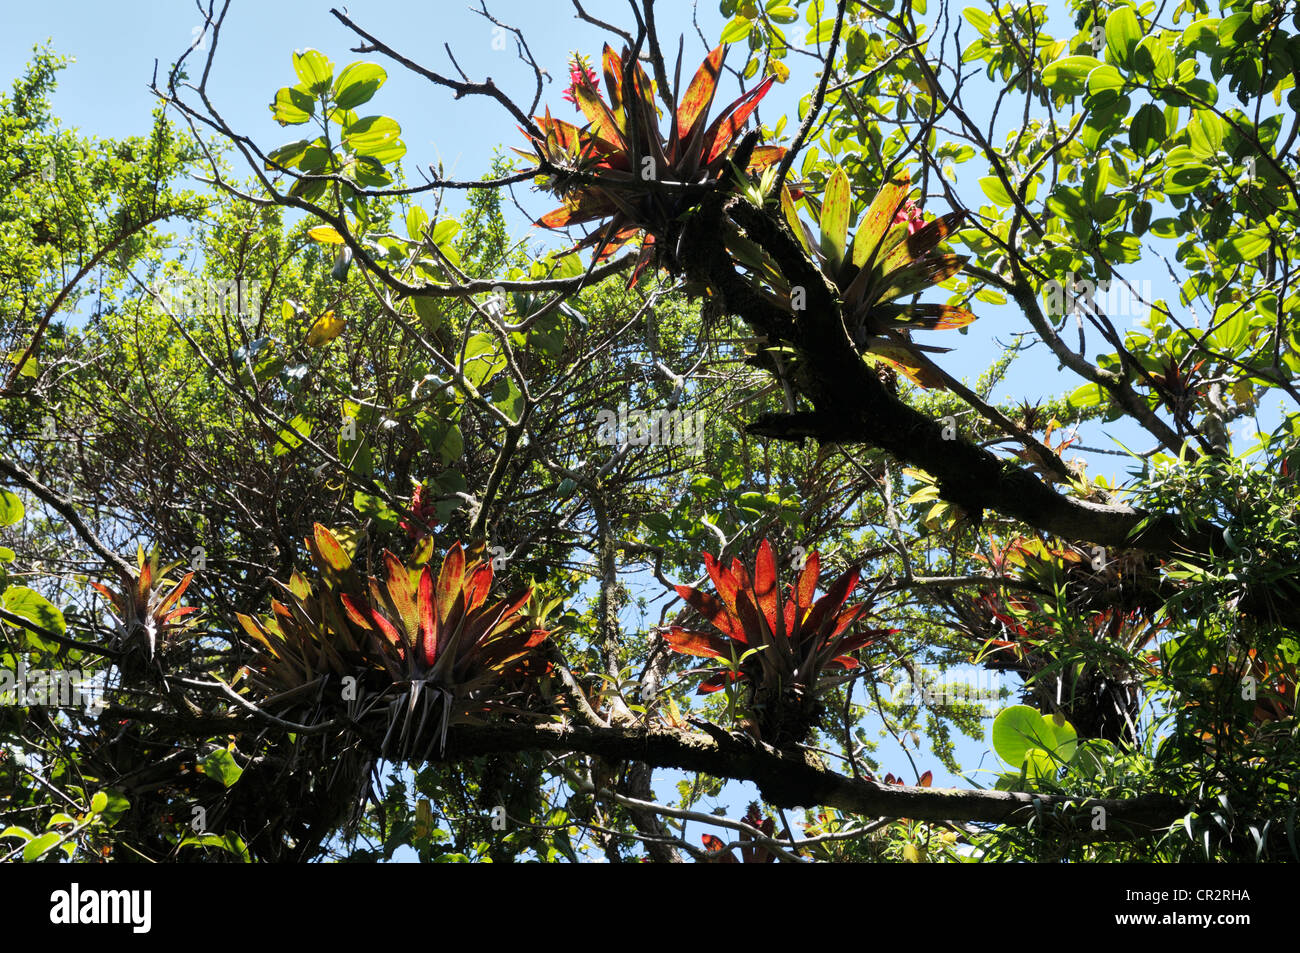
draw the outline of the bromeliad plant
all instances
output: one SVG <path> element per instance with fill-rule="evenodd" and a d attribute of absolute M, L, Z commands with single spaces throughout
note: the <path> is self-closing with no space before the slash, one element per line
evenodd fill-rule
<path fill-rule="evenodd" d="M 851 568 L 835 580 L 820 599 L 814 598 L 820 571 L 820 557 L 815 551 L 808 554 L 798 580 L 789 586 L 783 605 L 772 547 L 766 539 L 759 546 L 752 577 L 738 558 L 726 569 L 711 554 L 704 553 L 705 567 L 715 586 L 716 596 L 681 584 L 675 590 L 715 632 L 703 631 L 674 624 L 664 636 L 673 652 L 723 661 L 723 667 L 711 671 L 697 690 L 702 694 L 717 691 L 739 681 L 748 684 L 753 720 L 764 740 L 780 745 L 803 741 L 819 716 L 818 697 L 853 676 L 826 677 L 827 672 L 854 670 L 861 664 L 850 654 L 897 630 L 863 629 L 859 625 L 871 612 L 870 602 L 844 607 L 859 581 L 860 569 Z"/>
<path fill-rule="evenodd" d="M 283 590 L 284 601 L 272 600 L 272 616 L 259 620 L 240 614 L 240 625 L 263 648 L 254 662 L 253 684 L 268 694 L 267 707 L 285 710 L 309 703 L 326 710 L 330 690 L 346 689 L 343 678 L 356 678 L 355 691 L 332 696 L 347 700 L 347 715 L 362 723 L 379 710 L 388 713 L 379 752 L 389 758 L 427 757 L 435 745 L 441 753 L 450 725 L 478 720 L 485 712 L 504 707 L 513 694 L 504 685 L 547 635 L 529 609 L 532 589 L 518 590 L 502 600 L 489 599 L 494 575 L 490 560 L 467 554 L 459 541 L 450 549 L 436 575 L 431 565 L 410 566 L 389 551 L 383 553 L 384 571 L 380 578 L 359 576 L 347 553 L 328 529 L 317 523 L 307 545 L 322 578 L 315 588 L 298 572 Z"/>
<path fill-rule="evenodd" d="M 160 649 L 172 643 L 194 624 L 197 607 L 179 605 L 181 598 L 193 579 L 194 572 L 187 573 L 174 584 L 169 581 L 168 575 L 181 565 L 181 561 L 160 568 L 157 551 L 147 558 L 141 547 L 137 556 L 138 573 L 135 579 L 119 593 L 99 583 L 91 582 L 91 586 L 107 599 L 115 625 L 109 648 L 134 656 L 141 656 L 147 661 L 154 660 Z"/>
<path fill-rule="evenodd" d="M 709 123 L 708 114 L 716 93 L 726 51 L 721 45 L 708 54 L 684 93 L 672 97 L 677 104 L 666 137 L 660 130 L 654 85 L 626 48 L 621 55 L 604 46 L 603 74 L 610 101 L 605 100 L 585 70 L 574 70 L 569 93 L 589 123 L 581 128 L 549 114 L 534 118 L 543 136 L 529 135 L 534 155 L 516 149 L 521 155 L 538 159 L 549 172 L 549 187 L 565 204 L 541 218 L 538 223 L 553 230 L 596 221 L 605 222 L 575 247 L 596 247 L 597 261 L 644 233 L 638 272 L 653 259 L 669 231 L 699 199 L 701 188 L 724 185 L 733 164 L 741 171 L 762 171 L 781 159 L 786 150 L 776 146 L 736 147 L 736 136 L 773 83 L 772 76 L 739 97 Z"/>
<path fill-rule="evenodd" d="M 1082 737 L 1104 739 L 1120 744 L 1134 743 L 1144 682 L 1156 673 L 1157 653 L 1152 649 L 1164 623 L 1156 620 L 1141 584 L 1151 571 L 1141 553 L 1115 553 L 1099 569 L 1091 552 L 1078 546 L 1018 536 L 1001 548 L 991 543 L 991 558 L 981 557 L 1001 576 L 1013 578 L 1023 587 L 1012 590 L 991 589 L 958 610 L 969 633 L 984 642 L 976 659 L 990 670 L 1016 672 L 1025 682 L 1024 699 L 1036 708 L 1068 717 Z"/>
<path fill-rule="evenodd" d="M 911 380 L 928 388 L 943 383 L 920 359 L 921 352 L 943 352 L 949 349 L 915 344 L 910 339 L 910 331 L 960 328 L 974 321 L 974 315 L 965 308 L 946 304 L 902 302 L 956 275 L 968 258 L 938 251 L 964 216 L 962 212 L 953 212 L 927 222 L 909 194 L 912 185 L 905 172 L 894 177 L 877 193 L 850 241 L 851 196 L 847 175 L 838 167 L 829 179 L 818 210 L 810 196 L 805 199 L 818 213 L 820 239 L 800 218 L 789 189 L 782 189 L 781 206 L 785 222 L 838 295 L 846 329 L 855 346 L 898 368 Z M 761 295 L 797 318 L 804 305 L 800 293 L 757 244 L 736 230 L 727 237 L 728 248 L 734 258 L 748 268 L 750 281 Z"/>

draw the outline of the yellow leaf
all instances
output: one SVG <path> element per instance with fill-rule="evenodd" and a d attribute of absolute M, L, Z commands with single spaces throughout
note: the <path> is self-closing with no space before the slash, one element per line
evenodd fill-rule
<path fill-rule="evenodd" d="M 320 225 L 309 229 L 308 236 L 314 241 L 325 244 L 343 244 L 343 239 L 336 229 L 328 225 Z"/>
<path fill-rule="evenodd" d="M 306 342 L 308 346 L 317 347 L 322 346 L 337 338 L 342 331 L 346 323 L 346 318 L 336 317 L 334 311 L 330 310 L 315 321 L 307 336 Z"/>
<path fill-rule="evenodd" d="M 415 824 L 415 838 L 425 838 L 431 833 L 433 825 L 433 818 L 430 801 L 422 798 L 417 805 Z"/>
<path fill-rule="evenodd" d="M 790 72 L 789 67 L 779 60 L 772 60 L 769 64 L 769 71 L 775 78 L 778 83 L 784 83 L 788 80 Z"/>
<path fill-rule="evenodd" d="M 929 485 L 922 488 L 911 495 L 906 501 L 907 504 L 912 505 L 939 499 L 940 495 L 939 487 L 933 485 Z"/>

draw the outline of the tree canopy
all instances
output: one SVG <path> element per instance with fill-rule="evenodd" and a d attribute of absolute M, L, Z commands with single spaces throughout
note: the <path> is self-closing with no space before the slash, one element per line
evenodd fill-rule
<path fill-rule="evenodd" d="M 536 81 L 518 88 L 460 70 L 456 36 L 433 58 L 334 9 L 352 50 L 284 49 L 284 86 L 265 93 L 286 141 L 260 142 L 232 123 L 208 83 L 241 54 L 220 41 L 232 6 L 208 1 L 201 40 L 156 74 L 150 135 L 106 140 L 62 128 L 50 103 L 62 59 L 41 48 L 0 102 L 0 696 L 1 859 L 142 861 L 1155 861 L 1297 860 L 1300 381 L 1297 154 L 1300 15 L 1295 3 L 943 0 L 721 0 L 722 30 L 712 37 L 650 0 L 595 17 L 576 1 L 571 13 L 608 42 L 542 63 L 505 9 L 479 12 Z M 427 80 L 431 110 L 495 114 L 502 147 L 492 167 L 458 181 L 408 147 L 383 89 L 391 70 Z"/>

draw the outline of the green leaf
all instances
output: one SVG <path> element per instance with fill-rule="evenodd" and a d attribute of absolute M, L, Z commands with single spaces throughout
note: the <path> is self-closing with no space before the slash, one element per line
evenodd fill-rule
<path fill-rule="evenodd" d="M 312 95 L 319 95 L 328 91 L 332 80 L 333 66 L 330 60 L 321 53 L 313 49 L 293 53 L 293 65 L 302 86 Z"/>
<path fill-rule="evenodd" d="M 44 628 L 62 635 L 66 633 L 66 624 L 62 612 L 36 591 L 27 587 L 15 586 L 4 591 L 2 598 L 5 609 L 11 613 L 34 623 Z"/>
<path fill-rule="evenodd" d="M 512 378 L 506 376 L 498 380 L 493 390 L 493 402 L 500 409 L 516 424 L 523 409 L 524 401 L 523 396 Z"/>
<path fill-rule="evenodd" d="M 1194 117 L 1187 127 L 1190 147 L 1198 158 L 1208 158 L 1217 154 L 1222 147 L 1225 128 L 1224 123 L 1214 113 L 1204 110 L 1197 110 Z"/>
<path fill-rule="evenodd" d="M 46 852 L 54 847 L 60 840 L 62 836 L 59 832 L 47 832 L 29 841 L 23 849 L 23 861 L 28 862 L 33 862 Z"/>
<path fill-rule="evenodd" d="M 314 113 L 315 101 L 303 90 L 297 87 L 284 87 L 277 91 L 275 98 L 270 107 L 274 119 L 282 125 L 301 124 L 307 122 Z"/>
<path fill-rule="evenodd" d="M 830 41 L 834 34 L 834 27 L 835 23 L 834 19 L 828 18 L 817 24 L 806 36 L 804 41 L 806 45 L 812 45 L 826 43 Z"/>
<path fill-rule="evenodd" d="M 1067 397 L 1067 401 L 1072 407 L 1085 408 L 1099 406 L 1103 403 L 1102 390 L 1098 384 L 1090 382 L 1079 387 Z"/>
<path fill-rule="evenodd" d="M 1166 193 L 1173 195 L 1190 193 L 1207 182 L 1212 175 L 1212 171 L 1208 166 L 1198 163 L 1193 163 L 1180 166 L 1169 170 L 1166 174 L 1163 188 Z"/>
<path fill-rule="evenodd" d="M 741 16 L 736 16 L 722 29 L 720 39 L 723 44 L 735 43 L 748 37 L 754 26 L 754 21 Z"/>
<path fill-rule="evenodd" d="M 436 223 L 432 232 L 432 239 L 435 245 L 442 246 L 446 245 L 460 231 L 460 223 L 453 219 L 445 219 Z"/>
<path fill-rule="evenodd" d="M 979 184 L 985 195 L 999 207 L 1008 208 L 1014 204 L 1011 196 L 1002 183 L 1001 179 L 995 176 L 988 176 L 980 179 Z"/>
<path fill-rule="evenodd" d="M 1142 31 L 1132 8 L 1125 6 L 1113 10 L 1106 20 L 1105 33 L 1108 53 L 1115 63 L 1126 67 L 1130 65 L 1132 53 L 1142 38 Z"/>
<path fill-rule="evenodd" d="M 1228 242 L 1234 253 L 1242 262 L 1250 262 L 1254 261 L 1264 254 L 1270 246 L 1271 240 L 1269 229 L 1265 226 L 1259 226 L 1248 231 L 1235 236 Z"/>
<path fill-rule="evenodd" d="M 361 119 L 344 129 L 344 143 L 358 155 L 372 158 L 385 165 L 393 163 L 400 159 L 406 152 L 406 147 L 400 139 L 401 127 L 394 119 L 384 116 L 369 116 Z"/>
<path fill-rule="evenodd" d="M 414 205 L 408 210 L 405 220 L 405 224 L 408 237 L 413 241 L 422 241 L 429 221 L 427 213 L 421 206 Z"/>
<path fill-rule="evenodd" d="M 1055 92 L 1070 96 L 1082 94 L 1085 90 L 1088 75 L 1102 63 L 1096 57 L 1075 55 L 1063 58 L 1047 65 L 1044 69 L 1042 79 L 1044 85 Z"/>
<path fill-rule="evenodd" d="M 1017 767 L 1025 763 L 1032 750 L 1039 749 L 1045 754 L 1054 754 L 1061 762 L 1067 762 L 1073 757 L 1077 742 L 1077 735 L 1073 727 L 1063 716 L 1057 715 L 1046 718 L 1034 709 L 1025 705 L 1016 705 L 1003 710 L 994 720 L 991 735 L 995 751 L 1007 763 Z M 1053 770 L 1056 763 L 1048 758 Z"/>
<path fill-rule="evenodd" d="M 312 140 L 302 139 L 278 147 L 267 154 L 266 170 L 275 171 L 277 167 L 292 168 L 297 168 L 312 145 Z"/>
<path fill-rule="evenodd" d="M 238 765 L 230 751 L 223 748 L 211 753 L 198 764 L 197 770 L 219 782 L 226 788 L 233 786 L 239 779 L 244 769 Z"/>
<path fill-rule="evenodd" d="M 486 382 L 506 365 L 506 356 L 499 352 L 496 340 L 490 332 L 482 332 L 470 338 L 466 345 L 463 373 L 475 389 L 481 389 Z"/>
<path fill-rule="evenodd" d="M 1123 77 L 1115 67 L 1108 64 L 1104 64 L 1089 72 L 1087 79 L 1087 90 L 1093 96 L 1109 91 L 1117 91 L 1123 88 L 1125 81 Z"/>
<path fill-rule="evenodd" d="M 353 109 L 369 101 L 386 80 L 386 72 L 380 65 L 369 62 L 355 62 L 345 67 L 336 80 L 333 89 L 333 97 L 337 106 L 342 109 Z"/>
<path fill-rule="evenodd" d="M 14 525 L 24 517 L 25 509 L 21 499 L 15 494 L 7 490 L 0 489 L 0 526 Z"/>
<path fill-rule="evenodd" d="M 1131 146 L 1139 156 L 1147 157 L 1157 150 L 1165 139 L 1166 125 L 1164 113 L 1158 106 L 1148 103 L 1141 106 L 1134 116 L 1129 129 L 1129 141 Z"/>
<path fill-rule="evenodd" d="M 1148 36 L 1139 43 L 1132 54 L 1133 68 L 1142 75 L 1151 77 L 1158 83 L 1167 83 L 1173 77 L 1176 65 L 1174 57 L 1166 42 L 1156 36 Z"/>
<path fill-rule="evenodd" d="M 108 796 L 104 791 L 99 791 L 93 797 L 91 803 L 91 811 L 96 814 L 102 813 L 108 807 Z"/>
<path fill-rule="evenodd" d="M 372 518 L 387 525 L 394 529 L 401 518 L 381 498 L 358 490 L 354 495 L 353 506 L 359 514 Z"/>
<path fill-rule="evenodd" d="M 301 415 L 297 415 L 289 421 L 289 427 L 279 433 L 279 439 L 273 447 L 272 452 L 274 456 L 282 456 L 301 447 L 304 437 L 309 437 L 312 431 L 312 424 Z"/>
<path fill-rule="evenodd" d="M 820 220 L 821 238 L 821 249 L 834 270 L 838 270 L 843 261 L 846 242 L 851 201 L 848 178 L 842 168 L 837 167 L 830 177 L 824 194 Z"/>

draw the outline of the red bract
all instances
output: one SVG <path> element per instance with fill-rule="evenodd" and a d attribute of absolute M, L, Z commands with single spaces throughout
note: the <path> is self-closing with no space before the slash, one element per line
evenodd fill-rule
<path fill-rule="evenodd" d="M 707 121 L 725 58 L 725 48 L 719 45 L 704 60 L 686 90 L 678 95 L 667 136 L 661 133 L 653 85 L 639 63 L 630 62 L 627 49 L 620 55 L 606 44 L 603 55 L 603 71 L 609 102 L 599 93 L 592 71 L 573 70 L 572 98 L 589 123 L 580 128 L 550 115 L 535 117 L 541 136 L 529 135 L 535 157 L 553 170 L 550 188 L 566 204 L 542 217 L 538 223 L 553 230 L 598 221 L 605 222 L 575 247 L 596 247 L 598 261 L 642 234 L 644 238 L 637 274 L 656 254 L 657 246 L 700 197 L 691 187 L 723 183 L 734 158 L 736 137 L 774 81 L 770 77 L 732 102 L 711 123 Z M 761 171 L 782 158 L 784 148 L 759 145 L 741 159 L 746 171 Z"/>
<path fill-rule="evenodd" d="M 109 645 L 120 651 L 141 651 L 146 659 L 153 659 L 161 647 L 176 638 L 196 621 L 185 618 L 198 611 L 197 607 L 181 607 L 179 603 L 195 574 L 189 572 L 173 585 L 166 577 L 181 563 L 175 563 L 160 570 L 156 551 L 148 560 L 141 551 L 138 558 L 139 572 L 133 584 L 120 593 L 94 581 L 89 584 L 108 600 L 117 628 Z"/>
<path fill-rule="evenodd" d="M 401 521 L 399 525 L 407 534 L 410 539 L 418 539 L 430 533 L 437 524 L 436 515 L 436 508 L 432 501 L 427 499 L 428 490 L 424 485 L 420 485 L 415 488 L 412 497 L 410 507 L 410 518 Z"/>
<path fill-rule="evenodd" d="M 903 207 L 898 210 L 893 218 L 893 225 L 906 224 L 908 235 L 913 235 L 926 224 L 923 213 L 920 207 L 916 205 L 915 201 L 909 198 Z"/>
<path fill-rule="evenodd" d="M 518 590 L 502 600 L 488 600 L 494 576 L 490 560 L 470 558 L 458 541 L 448 552 L 436 577 L 431 566 L 410 568 L 391 552 L 383 552 L 384 572 L 379 578 L 359 576 L 332 532 L 318 524 L 308 546 L 325 584 L 314 589 L 299 573 L 284 590 L 285 603 L 272 600 L 273 616 L 260 621 L 238 614 L 243 629 L 265 648 L 254 666 L 261 669 L 254 682 L 288 701 L 299 698 L 298 689 L 315 684 L 322 677 L 354 677 L 370 696 L 356 716 L 359 720 L 378 705 L 388 706 L 392 715 L 381 747 L 386 753 L 409 757 L 418 738 L 426 750 L 437 739 L 440 749 L 450 724 L 470 720 L 492 706 L 504 681 L 547 635 L 525 610 L 533 590 Z M 389 748 L 395 736 L 400 746 Z"/>
<path fill-rule="evenodd" d="M 819 553 L 810 553 L 797 581 L 789 587 L 783 602 L 778 584 L 776 562 L 770 542 L 764 539 L 759 548 L 752 576 L 737 558 L 726 569 L 710 553 L 704 553 L 705 566 L 716 588 L 716 596 L 681 584 L 674 588 L 714 631 L 701 631 L 674 624 L 664 636 L 673 651 L 694 656 L 739 661 L 747 651 L 756 650 L 735 669 L 722 668 L 712 671 L 697 690 L 702 694 L 719 690 L 729 681 L 746 681 L 751 689 L 759 726 L 765 737 L 779 736 L 793 724 L 806 735 L 818 694 L 843 680 L 822 678 L 826 670 L 846 671 L 859 667 L 851 653 L 870 645 L 877 636 L 897 631 L 855 627 L 870 613 L 870 604 L 844 605 L 858 583 L 860 570 L 854 566 L 835 580 L 820 599 L 814 599 L 820 568 Z M 796 705 L 803 718 L 790 720 L 789 706 Z"/>
<path fill-rule="evenodd" d="M 593 88 L 599 88 L 599 81 L 596 72 L 588 66 L 583 57 L 575 57 L 570 66 L 570 83 L 561 97 L 574 105 L 576 109 L 580 110 L 575 93 L 575 88 L 581 83 L 585 82 Z"/>

